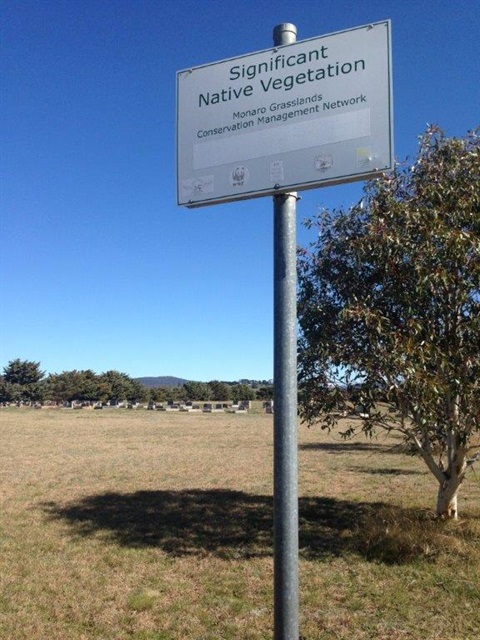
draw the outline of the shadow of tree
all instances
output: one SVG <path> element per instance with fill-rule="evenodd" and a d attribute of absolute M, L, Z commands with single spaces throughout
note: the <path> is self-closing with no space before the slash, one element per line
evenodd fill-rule
<path fill-rule="evenodd" d="M 384 453 L 393 454 L 404 454 L 408 451 L 403 443 L 399 443 L 395 445 L 388 445 L 366 441 L 362 442 L 351 442 L 344 441 L 340 442 L 314 443 L 299 444 L 299 450 L 310 451 L 315 450 L 324 451 L 329 453 L 338 454 L 346 452 L 352 453 L 359 452 Z"/>
<path fill-rule="evenodd" d="M 370 467 L 362 466 L 350 466 L 349 470 L 361 473 L 373 475 L 392 475 L 399 476 L 426 475 L 428 471 L 423 471 L 411 470 L 393 467 L 379 468 L 375 469 Z"/>
<path fill-rule="evenodd" d="M 244 559 L 254 557 L 271 556 L 273 551 L 273 501 L 271 496 L 252 495 L 244 492 L 221 489 L 213 490 L 187 489 L 180 491 L 140 491 L 128 494 L 114 493 L 86 496 L 82 500 L 68 504 L 44 503 L 41 507 L 50 519 L 67 521 L 72 529 L 72 534 L 85 536 L 104 535 L 106 539 L 127 547 L 158 547 L 173 556 L 214 554 L 218 557 Z M 302 497 L 299 501 L 299 537 L 301 556 L 306 559 L 317 559 L 328 556 L 337 556 L 349 551 L 357 553 L 369 559 L 391 563 L 402 562 L 411 554 L 405 552 L 405 523 L 415 522 L 411 553 L 416 554 L 418 550 L 418 534 L 427 529 L 418 526 L 418 519 L 425 519 L 425 514 L 379 503 L 359 503 L 322 497 Z M 387 558 L 383 550 L 388 528 L 382 525 L 383 514 L 388 512 L 389 521 L 403 523 L 397 530 L 403 541 L 401 555 L 396 554 L 394 528 L 390 527 Z M 375 545 L 372 545 L 372 529 L 368 522 L 380 522 L 380 526 L 375 528 Z"/>

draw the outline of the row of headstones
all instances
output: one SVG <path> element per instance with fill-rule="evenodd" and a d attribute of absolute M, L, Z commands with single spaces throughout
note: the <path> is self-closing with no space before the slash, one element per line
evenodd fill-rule
<path fill-rule="evenodd" d="M 167 404 L 161 403 L 160 404 L 150 403 L 147 408 L 150 410 L 169 411 L 198 412 L 212 413 L 213 412 L 247 412 L 251 407 L 250 400 L 236 404 L 220 403 L 211 403 L 195 404 L 191 402 L 181 403 L 176 403 L 172 402 Z"/>
<path fill-rule="evenodd" d="M 251 409 L 251 401 L 245 401 L 237 404 L 219 403 L 211 403 L 195 404 L 191 402 L 181 403 L 177 403 L 170 401 L 167 404 L 150 402 L 146 407 L 148 410 L 171 411 L 196 412 L 204 412 L 208 413 L 215 412 L 245 412 Z M 105 405 L 99 402 L 94 404 L 92 409 L 100 410 L 107 406 L 111 406 L 116 408 L 139 409 L 141 403 L 127 403 L 109 404 Z M 74 402 L 66 402 L 62 405 L 67 408 L 82 409 L 85 407 L 92 407 L 90 402 Z M 267 414 L 273 414 L 273 400 L 263 402 L 263 408 Z M 42 408 L 41 403 L 35 403 L 33 408 Z"/>

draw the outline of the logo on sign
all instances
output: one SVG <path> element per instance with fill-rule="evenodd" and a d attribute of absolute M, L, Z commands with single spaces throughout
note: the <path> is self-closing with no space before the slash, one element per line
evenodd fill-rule
<path fill-rule="evenodd" d="M 230 182 L 232 186 L 237 187 L 242 187 L 248 181 L 249 177 L 249 172 L 246 166 L 242 165 L 237 165 L 232 171 L 230 175 Z"/>
<path fill-rule="evenodd" d="M 329 154 L 323 154 L 315 157 L 314 163 L 315 169 L 319 171 L 324 172 L 331 168 L 333 165 L 333 157 Z"/>

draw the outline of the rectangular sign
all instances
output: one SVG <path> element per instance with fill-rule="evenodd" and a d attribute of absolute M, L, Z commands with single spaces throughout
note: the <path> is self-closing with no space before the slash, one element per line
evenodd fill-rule
<path fill-rule="evenodd" d="M 390 21 L 385 21 L 177 72 L 177 203 L 189 208 L 370 178 L 393 168 L 392 94 Z"/>

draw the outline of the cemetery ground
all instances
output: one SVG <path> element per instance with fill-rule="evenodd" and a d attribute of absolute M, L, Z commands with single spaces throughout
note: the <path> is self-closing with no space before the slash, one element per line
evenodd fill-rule
<path fill-rule="evenodd" d="M 0 410 L 0 640 L 264 640 L 272 638 L 272 456 L 273 417 L 258 409 L 246 414 L 194 414 L 145 411 L 5 408 Z M 300 625 L 303 640 L 440 640 L 475 640 L 480 628 L 480 469 L 470 471 L 459 497 L 460 521 L 443 523 L 432 520 L 437 486 L 418 458 L 410 457 L 394 438 L 342 440 L 338 435 L 299 426 L 300 557 Z"/>

